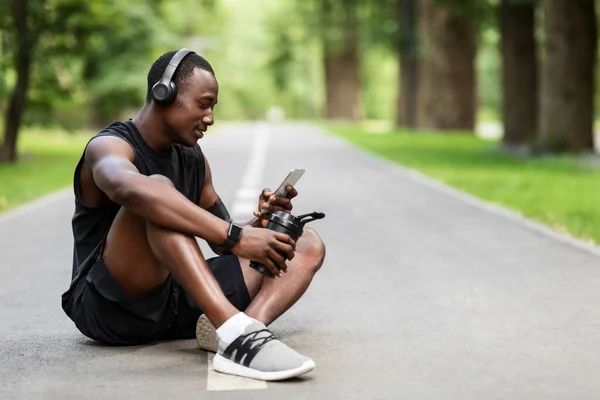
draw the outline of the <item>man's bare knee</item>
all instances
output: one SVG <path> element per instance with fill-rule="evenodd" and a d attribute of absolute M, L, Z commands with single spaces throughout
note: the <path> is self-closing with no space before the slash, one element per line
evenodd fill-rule
<path fill-rule="evenodd" d="M 172 181 L 167 177 L 163 175 L 159 174 L 153 174 L 155 175 L 150 175 L 149 178 L 165 183 L 173 187 L 174 187 L 174 185 Z"/>
<path fill-rule="evenodd" d="M 326 252 L 326 248 L 322 240 L 314 229 L 306 227 L 302 236 L 297 246 L 297 251 L 305 261 L 303 266 L 315 273 L 321 268 L 325 258 Z"/>
<path fill-rule="evenodd" d="M 122 207 L 115 218 L 108 234 L 104 248 L 103 255 L 104 263 L 111 274 L 124 290 L 131 295 L 141 295 L 159 286 L 167 278 L 168 273 L 156 259 L 148 242 L 145 221 L 142 217 Z"/>

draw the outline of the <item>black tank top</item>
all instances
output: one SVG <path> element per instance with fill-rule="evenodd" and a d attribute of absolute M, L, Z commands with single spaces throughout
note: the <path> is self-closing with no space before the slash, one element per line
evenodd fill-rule
<path fill-rule="evenodd" d="M 205 169 L 204 157 L 199 146 L 189 147 L 178 144 L 173 145 L 168 151 L 160 152 L 149 147 L 133 122 L 130 120 L 125 122 L 114 122 L 95 135 L 89 142 L 100 136 L 115 136 L 124 140 L 132 147 L 134 154 L 134 164 L 141 174 L 146 175 L 160 174 L 168 177 L 179 191 L 195 204 L 199 204 L 200 194 L 204 179 Z M 80 173 L 85 154 L 85 150 L 75 170 L 74 177 L 75 210 L 72 220 L 72 228 L 74 240 L 74 249 L 72 277 L 76 275 L 78 269 L 85 260 L 107 235 L 113 221 L 120 208 L 119 204 L 111 201 L 102 207 L 89 207 L 83 204 L 81 196 Z"/>

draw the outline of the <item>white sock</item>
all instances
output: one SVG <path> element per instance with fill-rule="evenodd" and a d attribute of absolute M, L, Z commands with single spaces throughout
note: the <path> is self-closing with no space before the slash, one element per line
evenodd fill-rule
<path fill-rule="evenodd" d="M 242 312 L 239 312 L 230 318 L 221 325 L 216 331 L 218 337 L 224 344 L 228 345 L 232 342 L 238 337 L 243 334 L 247 326 L 256 321 Z"/>

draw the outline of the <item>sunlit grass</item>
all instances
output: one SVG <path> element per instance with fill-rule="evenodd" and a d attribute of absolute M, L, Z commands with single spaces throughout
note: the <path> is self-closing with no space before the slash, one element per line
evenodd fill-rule
<path fill-rule="evenodd" d="M 71 185 L 73 178 L 73 171 L 90 136 L 84 133 L 72 134 L 59 130 L 25 128 L 20 134 L 18 143 L 19 159 L 15 164 L 0 164 L 0 213 L 44 195 Z"/>
<path fill-rule="evenodd" d="M 581 158 L 564 156 L 560 157 L 528 158 L 501 153 L 497 149 L 497 143 L 483 140 L 467 134 L 454 134 L 450 135 L 397 131 L 387 134 L 368 133 L 369 128 L 346 125 L 327 125 L 330 130 L 366 149 L 373 151 L 400 164 L 420 171 L 436 179 L 486 200 L 494 202 L 561 231 L 567 232 L 582 239 L 600 243 L 600 160 L 596 159 L 592 166 Z"/>

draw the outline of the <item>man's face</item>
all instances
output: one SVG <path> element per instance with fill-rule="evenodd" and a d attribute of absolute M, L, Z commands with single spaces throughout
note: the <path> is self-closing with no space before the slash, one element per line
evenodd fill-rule
<path fill-rule="evenodd" d="M 165 123 L 174 133 L 173 141 L 190 147 L 195 145 L 199 139 L 203 137 L 204 133 L 214 122 L 213 109 L 217 102 L 218 98 L 218 84 L 214 75 L 209 72 L 199 68 L 195 68 L 193 73 L 188 79 L 183 88 L 178 88 L 178 92 L 176 100 L 165 112 Z"/>

